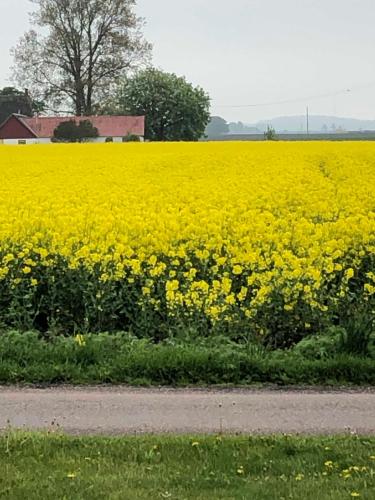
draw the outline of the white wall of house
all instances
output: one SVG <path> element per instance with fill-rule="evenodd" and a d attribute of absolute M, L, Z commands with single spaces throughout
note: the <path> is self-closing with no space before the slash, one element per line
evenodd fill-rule
<path fill-rule="evenodd" d="M 99 137 L 97 138 L 93 138 L 89 139 L 86 141 L 84 142 L 97 143 L 105 143 L 107 139 L 106 137 Z M 112 140 L 112 142 L 117 143 L 122 142 L 122 138 L 120 137 L 113 137 Z"/>
<path fill-rule="evenodd" d="M 51 140 L 49 139 L 31 138 L 33 139 L 3 139 L 2 142 L 3 144 L 8 145 L 29 144 L 46 144 L 51 142 Z"/>
<path fill-rule="evenodd" d="M 103 143 L 107 142 L 107 137 L 100 137 L 96 138 L 93 138 L 86 141 L 86 142 L 97 143 Z M 112 140 L 113 143 L 122 143 L 123 141 L 123 137 L 113 137 Z M 144 138 L 140 136 L 141 142 L 144 142 Z"/>
<path fill-rule="evenodd" d="M 27 144 L 27 145 L 32 144 L 48 144 L 52 143 L 51 138 L 34 138 L 30 139 L 0 139 L 0 144 L 10 145 Z M 93 138 L 85 141 L 91 143 L 105 143 L 107 138 L 105 137 L 99 137 L 97 138 Z M 113 143 L 123 143 L 123 138 L 121 137 L 113 137 Z M 144 138 L 141 136 L 141 142 L 144 142 Z"/>

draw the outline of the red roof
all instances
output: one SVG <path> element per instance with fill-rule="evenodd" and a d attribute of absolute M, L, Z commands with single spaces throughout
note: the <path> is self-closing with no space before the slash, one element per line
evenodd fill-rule
<path fill-rule="evenodd" d="M 98 130 L 100 137 L 122 137 L 131 134 L 144 136 L 145 128 L 145 116 L 92 116 L 86 117 L 82 116 L 78 117 L 33 117 L 31 118 L 18 116 L 19 120 L 23 122 L 26 126 L 34 132 L 37 137 L 42 138 L 53 138 L 55 128 L 62 122 L 74 120 L 78 123 L 83 120 L 89 120 Z"/>

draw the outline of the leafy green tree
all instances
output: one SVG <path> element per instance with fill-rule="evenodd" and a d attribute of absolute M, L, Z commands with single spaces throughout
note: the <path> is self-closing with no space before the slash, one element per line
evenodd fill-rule
<path fill-rule="evenodd" d="M 204 90 L 187 82 L 185 78 L 151 68 L 140 72 L 133 77 L 126 79 L 120 88 L 116 110 L 118 114 L 146 115 L 146 124 L 145 139 L 153 141 L 198 141 L 203 135 L 209 119 L 210 98 Z"/>
<path fill-rule="evenodd" d="M 0 90 L 0 123 L 6 120 L 11 114 L 15 113 L 19 113 L 28 116 L 33 116 L 33 108 L 31 100 L 26 93 L 19 91 L 13 87 L 6 87 Z"/>
<path fill-rule="evenodd" d="M 80 142 L 86 140 L 84 139 L 97 138 L 99 134 L 99 133 L 97 128 L 93 126 L 93 125 L 90 120 L 82 120 L 79 122 L 78 129 L 78 138 Z"/>
<path fill-rule="evenodd" d="M 62 122 L 58 125 L 54 131 L 54 136 L 55 140 L 59 141 L 68 142 L 82 142 L 87 139 L 92 138 L 98 137 L 98 132 L 97 128 L 93 126 L 89 120 L 83 120 L 78 123 L 78 126 L 74 119 Z"/>
<path fill-rule="evenodd" d="M 26 116 L 32 116 L 36 113 L 40 113 L 45 110 L 45 106 L 43 102 L 32 99 L 27 91 L 21 91 L 13 87 L 5 87 L 0 90 L 0 123 L 6 120 L 12 113 L 19 113 Z"/>
<path fill-rule="evenodd" d="M 272 126 L 268 125 L 267 127 L 267 131 L 265 133 L 264 131 L 264 136 L 265 140 L 274 141 L 276 141 L 278 138 L 275 130 Z"/>
<path fill-rule="evenodd" d="M 219 116 L 212 116 L 209 123 L 208 124 L 205 132 L 208 137 L 208 138 L 213 137 L 217 137 L 221 135 L 224 135 L 229 133 L 229 126 L 225 119 Z"/>
<path fill-rule="evenodd" d="M 78 127 L 73 119 L 68 121 L 62 122 L 58 125 L 54 131 L 54 139 L 58 141 L 69 142 L 76 142 L 78 138 Z"/>

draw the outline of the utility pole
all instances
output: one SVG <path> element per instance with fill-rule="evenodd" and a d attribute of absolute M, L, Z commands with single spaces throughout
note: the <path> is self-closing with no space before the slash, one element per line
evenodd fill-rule
<path fill-rule="evenodd" d="M 307 135 L 309 135 L 309 108 L 307 105 L 306 110 L 306 125 Z"/>

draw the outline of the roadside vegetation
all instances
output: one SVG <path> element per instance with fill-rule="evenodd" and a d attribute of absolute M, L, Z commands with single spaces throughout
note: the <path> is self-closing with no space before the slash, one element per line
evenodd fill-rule
<path fill-rule="evenodd" d="M 306 339 L 289 350 L 269 350 L 258 345 L 245 342 L 233 342 L 224 337 L 205 339 L 197 337 L 184 337 L 171 339 L 156 344 L 148 339 L 139 339 L 127 333 L 109 334 L 77 335 L 73 337 L 58 336 L 41 338 L 37 332 L 8 332 L 0 335 L 0 383 L 61 383 L 84 384 L 109 383 L 115 384 L 184 386 L 193 385 L 248 385 L 255 384 L 298 385 L 360 385 L 367 386 L 375 384 L 375 356 L 373 344 L 369 345 L 368 356 L 348 354 L 344 337 L 328 335 Z"/>
<path fill-rule="evenodd" d="M 155 436 L 116 438 L 84 437 L 68 437 L 58 434 L 40 434 L 14 433 L 10 431 L 0 437 L 0 466 L 3 473 L 0 477 L 0 497 L 4 499 L 90 499 L 195 499 L 269 499 L 342 500 L 356 498 L 372 500 L 375 495 L 375 438 L 343 437 L 306 438 L 285 436 L 281 437 L 227 437 L 223 436 L 203 437 L 177 437 Z"/>

